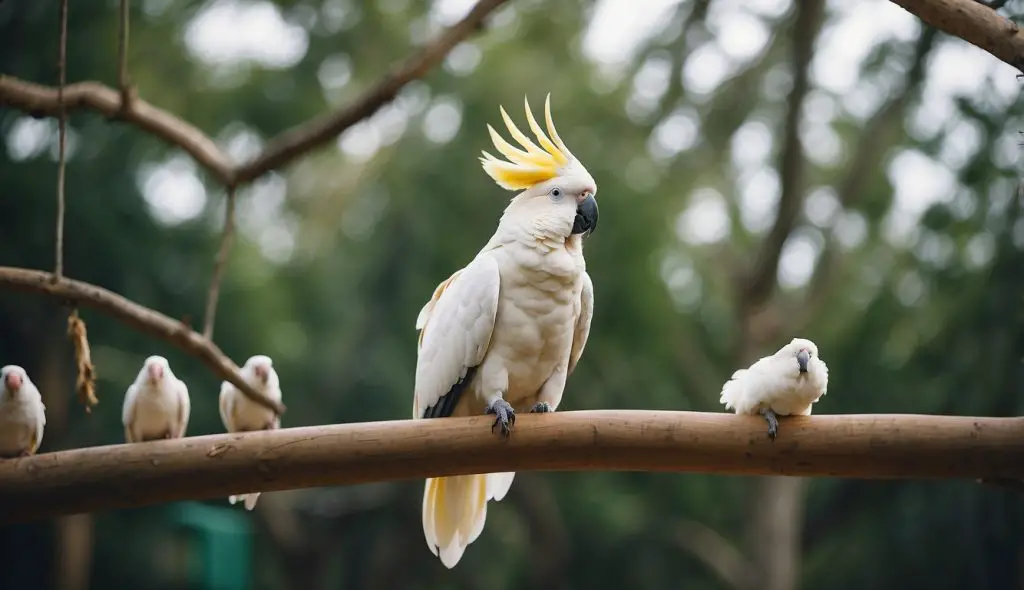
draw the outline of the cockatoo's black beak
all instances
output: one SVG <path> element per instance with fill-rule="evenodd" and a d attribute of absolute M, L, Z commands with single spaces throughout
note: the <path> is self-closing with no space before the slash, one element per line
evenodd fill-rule
<path fill-rule="evenodd" d="M 799 368 L 800 373 L 807 373 L 808 370 L 809 354 L 806 350 L 801 350 L 796 356 L 798 362 Z"/>
<path fill-rule="evenodd" d="M 572 234 L 579 234 L 587 232 L 593 233 L 596 229 L 598 221 L 598 206 L 596 200 L 593 195 L 588 194 L 586 198 L 577 205 L 576 213 L 572 229 Z"/>

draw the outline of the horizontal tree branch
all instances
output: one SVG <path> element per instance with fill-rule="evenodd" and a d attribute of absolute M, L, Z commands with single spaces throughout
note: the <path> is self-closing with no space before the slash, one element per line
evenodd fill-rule
<path fill-rule="evenodd" d="M 201 165 L 211 172 L 220 182 L 228 183 L 234 175 L 232 161 L 216 144 L 199 129 L 170 113 L 158 108 L 135 96 L 122 110 L 122 98 L 119 92 L 98 82 L 87 81 L 69 85 L 64 88 L 64 98 L 67 110 L 90 109 L 111 118 L 122 119 L 186 151 Z M 60 110 L 57 90 L 0 74 L 0 106 L 16 108 L 36 117 L 57 115 Z"/>
<path fill-rule="evenodd" d="M 111 118 L 120 118 L 184 150 L 225 186 L 234 187 L 248 183 L 268 172 L 280 168 L 329 141 L 357 123 L 369 117 L 394 98 L 406 84 L 421 77 L 443 60 L 450 50 L 480 27 L 484 19 L 507 0 L 480 0 L 465 17 L 385 75 L 382 80 L 347 106 L 283 132 L 268 142 L 263 152 L 250 162 L 239 166 L 204 133 L 186 121 L 133 95 L 123 104 L 121 93 L 98 82 L 90 81 L 69 85 L 63 90 L 67 110 L 91 109 Z M 0 74 L 0 106 L 12 107 L 26 112 L 33 116 L 56 116 L 60 111 L 57 90 Z"/>
<path fill-rule="evenodd" d="M 948 34 L 956 36 L 984 50 L 1020 71 L 1024 73 L 1024 34 L 1016 23 L 997 13 L 992 7 L 974 0 L 891 0 L 929 25 Z"/>
<path fill-rule="evenodd" d="M 279 402 L 269 399 L 244 381 L 237 366 L 212 342 L 194 331 L 182 322 L 140 305 L 104 288 L 80 281 L 63 278 L 56 281 L 53 274 L 34 270 L 0 266 L 0 288 L 46 295 L 59 300 L 93 308 L 116 318 L 139 331 L 173 344 L 199 359 L 218 376 L 234 384 L 250 399 L 280 414 L 285 412 L 285 406 Z"/>
<path fill-rule="evenodd" d="M 507 0 L 480 0 L 465 17 L 445 31 L 422 49 L 388 72 L 381 81 L 355 100 L 351 105 L 283 132 L 269 142 L 263 152 L 251 162 L 240 167 L 237 172 L 235 182 L 241 184 L 248 182 L 271 170 L 280 168 L 296 158 L 327 142 L 355 124 L 371 116 L 383 106 L 392 101 L 406 84 L 423 76 L 446 57 L 450 50 L 480 27 L 484 19 Z"/>
<path fill-rule="evenodd" d="M 405 420 L 294 428 L 238 434 L 223 434 L 69 450 L 0 462 L 0 522 L 24 521 L 63 514 L 131 507 L 188 499 L 225 498 L 230 494 L 499 471 L 567 471 L 590 470 L 678 472 L 759 475 L 770 474 L 859 478 L 1019 478 L 1024 475 L 1024 419 L 907 415 L 831 415 L 781 418 L 780 435 L 774 442 L 767 437 L 763 418 L 722 413 L 603 410 L 520 415 L 510 440 L 491 433 L 492 417 Z"/>

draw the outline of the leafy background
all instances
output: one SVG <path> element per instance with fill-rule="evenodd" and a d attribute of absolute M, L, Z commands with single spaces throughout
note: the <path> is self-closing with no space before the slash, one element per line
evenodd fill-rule
<path fill-rule="evenodd" d="M 485 31 L 457 47 L 442 65 L 369 120 L 287 169 L 270 174 L 239 193 L 239 233 L 223 287 L 215 340 L 238 363 L 253 354 L 271 354 L 283 382 L 287 426 L 407 418 L 415 364 L 415 316 L 437 283 L 470 259 L 492 232 L 509 194 L 493 186 L 476 162 L 501 103 L 519 121 L 524 93 L 538 106 L 549 91 L 561 135 L 598 181 L 603 224 L 585 247 L 597 298 L 592 337 L 561 409 L 633 408 L 720 411 L 718 389 L 734 368 L 801 335 L 815 339 L 831 369 L 830 389 L 815 413 L 898 412 L 998 416 L 1022 414 L 1024 223 L 1017 186 L 1023 109 L 1014 70 L 974 47 L 929 30 L 889 1 L 793 2 L 785 0 L 515 1 L 496 12 Z M 445 570 L 422 542 L 419 481 L 265 494 L 253 515 L 218 500 L 110 512 L 0 528 L 0 568 L 8 588 L 722 588 L 1020 588 L 1024 583 L 1024 514 L 1019 495 L 969 482 L 813 480 L 635 473 L 520 473 L 508 498 L 489 510 L 487 528 L 453 572 Z M 251 155 L 273 134 L 355 98 L 394 62 L 469 9 L 469 1 L 348 0 L 143 0 L 133 3 L 129 70 L 143 97 L 199 126 L 238 159 Z M 70 118 L 65 272 L 177 317 L 200 318 L 226 194 L 181 152 L 120 122 L 78 112 Z M 88 416 L 73 399 L 74 369 L 61 309 L 49 300 L 0 292 L 0 361 L 25 366 L 46 396 L 48 424 L 42 452 L 121 442 L 121 396 L 147 354 L 164 354 L 192 391 L 191 435 L 223 432 L 216 409 L 217 380 L 194 359 L 86 309 L 102 403 Z M 56 122 L 0 110 L 0 264 L 47 269 L 53 264 Z M 56 83 L 57 2 L 0 3 L 0 72 L 40 83 Z M 116 82 L 116 2 L 70 2 L 68 79 Z M 804 166 L 783 165 L 800 41 L 812 49 L 806 95 L 794 106 Z M 753 298 L 740 276 L 775 247 L 782 254 L 765 295 Z M 770 238 L 783 192 L 795 206 L 792 231 Z M 799 14 L 817 5 L 824 11 L 820 32 Z"/>

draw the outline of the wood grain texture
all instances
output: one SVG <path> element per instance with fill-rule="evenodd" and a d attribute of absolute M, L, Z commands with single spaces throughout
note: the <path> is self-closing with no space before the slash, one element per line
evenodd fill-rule
<path fill-rule="evenodd" d="M 71 450 L 0 462 L 0 522 L 24 521 L 64 514 L 132 507 L 189 499 L 225 498 L 231 494 L 499 471 L 638 471 L 760 475 L 772 474 L 856 478 L 1024 478 L 1024 418 L 990 418 L 911 415 L 829 415 L 781 418 L 779 438 L 770 442 L 761 418 L 720 413 L 602 410 L 518 416 L 512 437 L 506 441 L 491 432 L 492 417 L 405 420 L 294 428 L 239 434 L 224 434 Z"/>

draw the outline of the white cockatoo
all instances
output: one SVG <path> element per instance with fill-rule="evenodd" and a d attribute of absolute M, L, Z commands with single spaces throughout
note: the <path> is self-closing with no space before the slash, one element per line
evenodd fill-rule
<path fill-rule="evenodd" d="M 33 455 L 38 450 L 44 434 L 45 418 L 45 408 L 40 393 L 23 368 L 15 365 L 8 365 L 0 368 L 0 458 L 13 458 Z"/>
<path fill-rule="evenodd" d="M 762 415 L 768 423 L 768 436 L 774 441 L 778 431 L 778 416 L 801 415 L 811 415 L 812 405 L 826 393 L 828 381 L 828 369 L 824 361 L 819 358 L 817 345 L 808 339 L 795 338 L 773 355 L 761 358 L 747 369 L 737 370 L 722 388 L 720 402 L 737 414 Z"/>
<path fill-rule="evenodd" d="M 280 418 L 275 412 L 249 399 L 236 386 L 224 380 L 221 387 L 219 401 L 219 412 L 226 429 L 230 433 L 278 429 L 280 425 Z M 280 401 L 282 397 L 278 375 L 273 367 L 271 358 L 264 355 L 256 355 L 247 359 L 240 372 L 244 380 L 267 397 L 275 401 Z M 251 511 L 255 508 L 260 492 L 229 496 L 229 501 L 232 505 L 242 500 L 246 509 Z"/>
<path fill-rule="evenodd" d="M 127 389 L 124 400 L 122 416 L 126 442 L 130 443 L 184 437 L 190 417 L 190 400 L 187 386 L 172 371 L 166 358 L 154 354 L 146 359 L 135 380 Z"/>
<path fill-rule="evenodd" d="M 582 247 L 582 236 L 595 230 L 598 219 L 595 181 L 559 138 L 552 121 L 549 95 L 544 105 L 548 137 L 536 121 L 526 100 L 526 118 L 540 148 L 518 129 L 502 107 L 500 111 L 510 134 L 526 151 L 513 147 L 488 124 L 492 144 L 510 161 L 505 162 L 484 151 L 481 162 L 486 173 L 502 188 L 518 192 L 507 206 L 491 239 L 469 264 L 442 282 L 422 309 L 415 324 L 419 334 L 413 410 L 416 419 L 493 414 L 496 418 L 491 430 L 510 437 L 517 412 L 543 413 L 556 410 L 568 377 L 573 371 L 588 340 L 594 304 L 593 284 L 586 271 Z M 423 527 L 428 546 L 447 568 L 455 567 L 466 547 L 482 533 L 488 500 L 501 501 L 511 485 L 515 473 L 509 472 L 426 479 L 422 511 Z"/>

